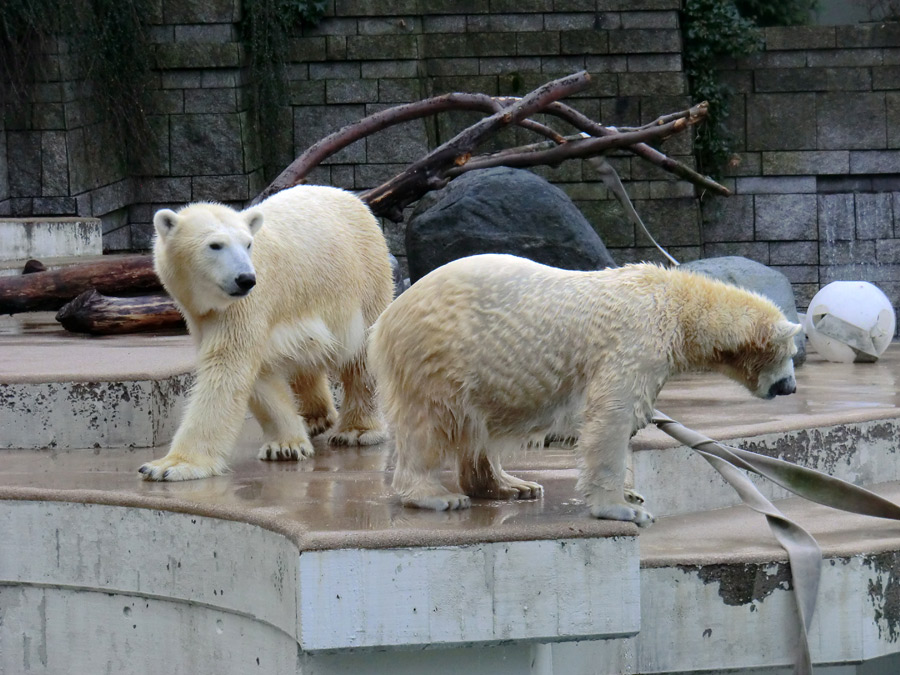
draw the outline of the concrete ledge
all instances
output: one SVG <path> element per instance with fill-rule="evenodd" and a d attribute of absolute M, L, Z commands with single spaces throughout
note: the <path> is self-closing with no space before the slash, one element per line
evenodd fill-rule
<path fill-rule="evenodd" d="M 2 217 L 0 221 L 0 260 L 16 260 L 32 258 L 91 255 L 102 255 L 102 225 L 100 219 L 88 217 L 66 218 L 10 218 Z"/>

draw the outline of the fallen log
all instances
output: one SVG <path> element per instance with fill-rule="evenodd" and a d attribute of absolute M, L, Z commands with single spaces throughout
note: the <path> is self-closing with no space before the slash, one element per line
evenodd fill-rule
<path fill-rule="evenodd" d="M 158 294 L 136 297 L 109 297 L 91 289 L 79 295 L 60 309 L 55 318 L 67 331 L 100 335 L 105 335 L 185 328 L 182 316 L 169 296 L 162 294 Z"/>
<path fill-rule="evenodd" d="M 55 270 L 34 273 L 18 276 L 0 277 L 0 314 L 10 314 L 23 312 L 55 310 L 87 290 L 94 288 L 102 293 L 121 295 L 126 294 L 141 294 L 159 291 L 162 287 L 154 271 L 152 257 L 144 255 L 135 255 L 114 258 L 99 262 L 80 264 Z"/>

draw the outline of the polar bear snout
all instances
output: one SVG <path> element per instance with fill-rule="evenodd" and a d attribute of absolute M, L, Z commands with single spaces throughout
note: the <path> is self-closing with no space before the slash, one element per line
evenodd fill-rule
<path fill-rule="evenodd" d="M 790 395 L 796 393 L 796 379 L 792 376 L 788 376 L 777 381 L 770 386 L 767 398 L 771 399 L 777 396 Z"/>
<path fill-rule="evenodd" d="M 242 296 L 247 294 L 256 284 L 256 277 L 254 273 L 241 273 L 235 277 L 234 282 L 238 289 L 238 290 L 230 294 L 233 296 Z"/>

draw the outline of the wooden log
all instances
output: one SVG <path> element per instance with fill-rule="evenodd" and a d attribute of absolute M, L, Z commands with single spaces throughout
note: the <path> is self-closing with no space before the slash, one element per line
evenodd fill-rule
<path fill-rule="evenodd" d="M 182 316 L 169 296 L 162 294 L 158 294 L 136 297 L 109 297 L 91 289 L 81 294 L 61 308 L 55 317 L 68 331 L 100 335 L 119 334 L 185 328 Z"/>
<path fill-rule="evenodd" d="M 93 263 L 80 264 L 51 271 L 38 272 L 20 276 L 0 277 L 0 314 L 11 314 L 21 312 L 55 310 L 92 287 L 103 293 L 120 295 L 127 294 L 139 294 L 160 291 L 161 284 L 154 271 L 152 257 L 144 255 L 131 255 Z"/>

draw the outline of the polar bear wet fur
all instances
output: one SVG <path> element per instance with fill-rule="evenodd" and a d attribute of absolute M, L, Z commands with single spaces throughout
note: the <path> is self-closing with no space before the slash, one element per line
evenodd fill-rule
<path fill-rule="evenodd" d="M 374 216 L 358 198 L 339 189 L 319 186 L 299 186 L 279 192 L 254 207 L 240 212 L 218 203 L 194 203 L 176 212 L 161 209 L 153 218 L 156 231 L 154 258 L 157 274 L 182 311 L 198 349 L 196 382 L 167 456 L 140 467 L 145 478 L 156 480 L 185 480 L 222 474 L 249 406 L 265 434 L 259 458 L 297 460 L 314 454 L 310 436 L 334 426 L 329 439 L 334 444 L 373 444 L 385 439 L 365 358 L 367 331 L 393 297 L 392 277 L 386 243 Z M 338 418 L 327 378 L 333 373 L 343 385 L 344 398 Z"/>
<path fill-rule="evenodd" d="M 693 370 L 718 370 L 741 383 L 759 398 L 794 393 L 793 338 L 801 326 L 789 322 L 774 304 L 760 296 L 690 272 L 644 264 L 593 272 L 563 271 L 509 255 L 480 255 L 451 262 L 418 281 L 386 310 L 373 328 L 368 353 L 387 417 L 396 429 L 396 466 L 392 485 L 405 505 L 439 510 L 467 508 L 472 497 L 509 499 L 540 496 L 542 486 L 507 475 L 500 465 L 503 451 L 558 433 L 572 436 L 574 422 L 581 463 L 579 486 L 594 517 L 646 523 L 653 518 L 640 504 L 642 498 L 625 485 L 629 439 L 650 420 L 657 395 L 670 374 Z M 456 467 L 461 493 L 452 492 L 439 483 L 439 470 L 448 463 Z"/>

